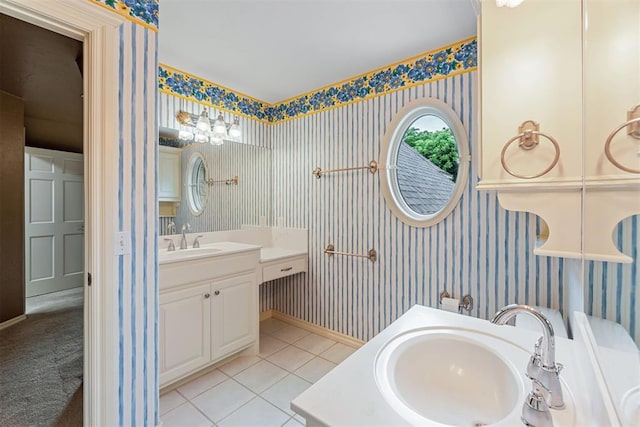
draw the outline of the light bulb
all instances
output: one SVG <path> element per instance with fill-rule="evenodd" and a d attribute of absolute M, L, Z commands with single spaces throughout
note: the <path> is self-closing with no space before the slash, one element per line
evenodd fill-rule
<path fill-rule="evenodd" d="M 188 141 L 192 141 L 194 138 L 194 134 L 191 132 L 184 130 L 179 130 L 178 138 L 181 140 Z"/>
<path fill-rule="evenodd" d="M 223 139 L 220 137 L 214 135 L 210 138 L 209 143 L 212 145 L 222 145 L 223 143 Z"/>
<path fill-rule="evenodd" d="M 241 138 L 241 130 L 239 126 L 239 120 L 237 116 L 236 116 L 232 125 L 229 130 L 229 136 L 232 140 L 237 141 L 239 142 Z"/>
<path fill-rule="evenodd" d="M 210 138 L 206 135 L 203 133 L 198 133 L 198 131 L 195 135 L 195 141 L 199 143 L 205 143 L 210 141 Z"/>
<path fill-rule="evenodd" d="M 221 138 L 226 135 L 226 124 L 223 117 L 221 113 L 220 113 L 214 124 L 213 130 L 213 134 L 216 136 Z"/>
<path fill-rule="evenodd" d="M 512 8 L 516 7 L 521 4 L 524 0 L 496 0 L 496 3 L 498 7 L 502 7 L 504 6 Z"/>
<path fill-rule="evenodd" d="M 208 114 L 206 108 L 202 110 L 202 112 L 198 119 L 196 126 L 197 129 L 201 131 L 206 133 L 210 133 L 211 131 L 210 120 L 209 122 Z"/>

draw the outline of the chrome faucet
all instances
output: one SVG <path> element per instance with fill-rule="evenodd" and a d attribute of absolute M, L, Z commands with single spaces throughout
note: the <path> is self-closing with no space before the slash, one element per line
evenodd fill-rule
<path fill-rule="evenodd" d="M 188 247 L 186 235 L 186 231 L 190 231 L 191 227 L 190 224 L 186 223 L 182 225 L 182 236 L 180 245 L 180 249 L 187 249 Z"/>
<path fill-rule="evenodd" d="M 176 230 L 175 223 L 172 221 L 170 221 L 167 226 L 167 233 L 171 235 L 176 234 Z"/>
<path fill-rule="evenodd" d="M 555 361 L 555 343 L 553 327 L 548 319 L 535 308 L 525 305 L 512 304 L 503 308 L 496 313 L 491 322 L 502 326 L 517 314 L 526 314 L 535 318 L 542 325 L 543 336 L 536 342 L 534 352 L 529 361 L 526 373 L 528 378 L 533 381 L 533 387 L 523 406 L 522 421 L 527 425 L 543 427 L 553 425 L 549 409 L 564 409 L 563 397 L 559 374 L 563 367 Z"/>
<path fill-rule="evenodd" d="M 164 240 L 169 242 L 168 248 L 167 251 L 171 252 L 176 250 L 175 247 L 175 243 L 174 245 L 173 239 L 169 238 L 164 238 Z"/>

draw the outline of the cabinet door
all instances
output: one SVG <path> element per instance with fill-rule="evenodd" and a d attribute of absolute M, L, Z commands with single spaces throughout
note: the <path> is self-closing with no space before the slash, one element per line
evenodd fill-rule
<path fill-rule="evenodd" d="M 211 327 L 210 284 L 194 286 L 186 289 L 164 293 L 160 295 L 160 311 L 159 315 L 160 327 L 159 345 L 160 349 L 160 382 L 161 386 L 203 366 L 211 360 Z"/>
<path fill-rule="evenodd" d="M 515 8 L 497 7 L 495 0 L 483 0 L 480 25 L 481 133 L 481 181 L 478 188 L 497 189 L 518 186 L 554 187 L 560 185 L 578 188 L 581 184 L 582 165 L 581 146 L 582 142 L 581 17 L 581 0 L 550 1 L 546 0 L 528 0 Z M 538 136 L 539 144 L 533 149 L 525 149 L 518 146 L 519 125 L 530 120 L 539 124 L 540 131 L 556 140 L 560 148 L 559 162 L 549 172 L 537 178 L 526 179 L 537 175 L 553 164 L 556 151 L 552 143 L 543 136 Z M 525 178 L 518 178 L 509 174 L 502 165 L 501 157 L 512 172 Z M 511 139 L 513 141 L 503 153 L 503 149 Z"/>
<path fill-rule="evenodd" d="M 604 147 L 609 136 L 622 125 L 633 118 L 640 118 L 640 106 L 628 116 L 629 111 L 640 105 L 640 62 L 638 53 L 640 49 L 640 0 L 590 0 L 584 3 L 588 17 L 588 27 L 585 33 L 584 75 L 585 83 L 584 97 L 585 131 L 585 175 L 587 184 L 601 181 L 622 180 L 611 184 L 628 183 L 636 185 L 640 182 L 640 175 L 618 167 L 607 158 Z M 622 166 L 640 172 L 640 126 L 629 125 L 621 129 L 612 136 L 609 148 L 610 156 Z M 635 129 L 635 136 L 627 134 Z"/>
<path fill-rule="evenodd" d="M 257 286 L 255 273 L 241 276 L 213 283 L 212 288 L 212 345 L 213 359 L 219 359 L 254 342 L 257 337 L 257 316 L 258 312 L 257 297 Z"/>
<path fill-rule="evenodd" d="M 158 174 L 158 191 L 159 201 L 180 201 L 181 197 L 181 171 L 180 150 L 172 147 L 160 147 L 159 155 Z"/>

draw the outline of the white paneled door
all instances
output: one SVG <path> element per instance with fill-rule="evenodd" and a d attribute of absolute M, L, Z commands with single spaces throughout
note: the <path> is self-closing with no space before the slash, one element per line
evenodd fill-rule
<path fill-rule="evenodd" d="M 25 261 L 26 297 L 82 286 L 84 274 L 84 205 L 83 182 L 83 158 L 81 154 L 25 147 Z"/>

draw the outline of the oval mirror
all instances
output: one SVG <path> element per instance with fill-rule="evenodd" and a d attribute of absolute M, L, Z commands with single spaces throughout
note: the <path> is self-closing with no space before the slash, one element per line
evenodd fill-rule
<path fill-rule="evenodd" d="M 429 98 L 414 101 L 405 106 L 397 113 L 382 141 L 381 164 L 381 185 L 384 197 L 389 207 L 400 220 L 410 225 L 421 227 L 433 225 L 448 216 L 457 204 L 467 183 L 469 160 L 468 140 L 464 127 L 455 112 L 446 104 L 438 100 Z"/>
<path fill-rule="evenodd" d="M 205 160 L 202 154 L 198 152 L 194 152 L 190 158 L 186 168 L 187 200 L 189 208 L 193 215 L 198 216 L 205 210 L 208 194 L 207 173 Z"/>

